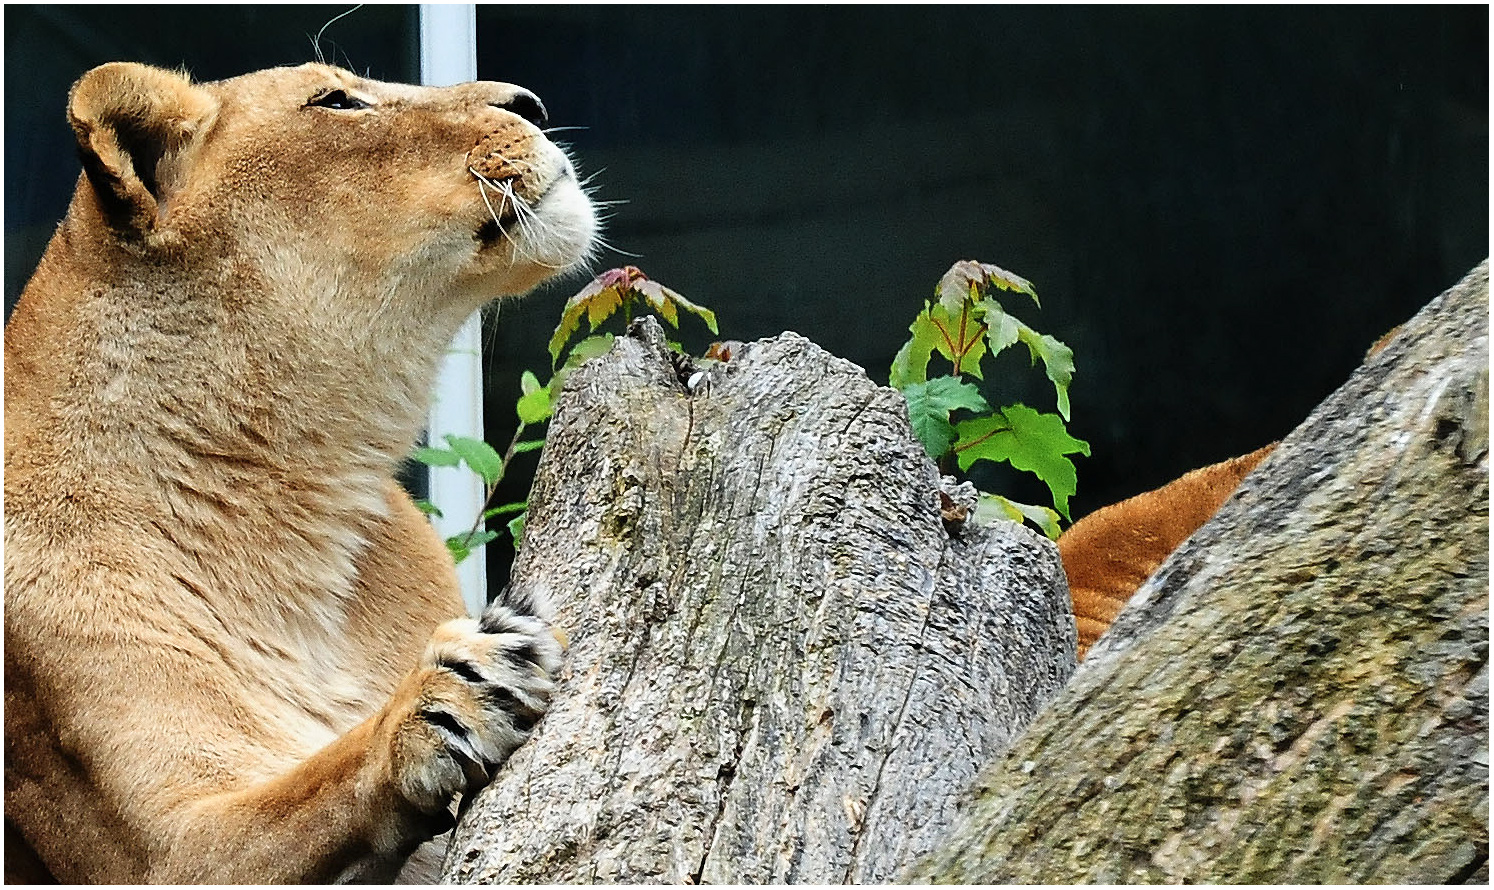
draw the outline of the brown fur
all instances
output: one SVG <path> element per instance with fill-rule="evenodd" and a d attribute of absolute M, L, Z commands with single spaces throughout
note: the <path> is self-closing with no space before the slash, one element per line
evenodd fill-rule
<path fill-rule="evenodd" d="M 25 879 L 27 864 L 66 882 L 279 882 L 391 877 L 413 848 L 449 824 L 452 799 L 483 784 L 543 711 L 560 653 L 541 606 L 465 620 L 450 561 L 439 539 L 392 478 L 420 429 L 442 351 L 460 323 L 490 297 L 522 293 L 584 255 L 596 223 L 565 156 L 517 112 L 539 107 L 516 87 L 488 82 L 438 89 L 377 83 L 322 64 L 271 70 L 205 85 L 150 67 L 115 62 L 85 74 L 68 99 L 84 171 L 70 207 L 5 331 L 5 795 L 7 879 Z M 332 109 L 312 100 L 338 88 L 370 106 Z M 502 182 L 534 210 L 519 226 Z M 485 201 L 469 165 L 493 180 Z"/>
<path fill-rule="evenodd" d="M 1250 454 L 1192 471 L 1165 486 L 1100 509 L 1078 521 L 1058 539 L 1058 548 L 1068 579 L 1079 638 L 1079 657 L 1082 661 L 1090 647 L 1109 627 L 1131 596 L 1191 534 L 1208 521 L 1254 467 L 1275 449 L 1274 443 Z"/>

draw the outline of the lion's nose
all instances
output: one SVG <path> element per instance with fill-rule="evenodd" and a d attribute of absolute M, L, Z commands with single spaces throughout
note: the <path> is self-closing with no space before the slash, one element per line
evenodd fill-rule
<path fill-rule="evenodd" d="M 548 114 L 542 102 L 534 93 L 519 87 L 514 87 L 512 93 L 502 100 L 489 101 L 492 106 L 506 110 L 519 116 L 538 127 L 542 127 L 548 122 Z"/>

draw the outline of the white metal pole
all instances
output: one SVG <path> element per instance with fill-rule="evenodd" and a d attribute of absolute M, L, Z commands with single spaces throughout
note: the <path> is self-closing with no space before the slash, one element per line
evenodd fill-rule
<path fill-rule="evenodd" d="M 447 351 L 436 387 L 428 424 L 430 444 L 444 448 L 443 435 L 452 434 L 483 439 L 481 331 L 480 312 L 466 320 Z M 420 9 L 420 52 L 421 80 L 424 85 L 444 86 L 476 80 L 476 7 L 472 4 L 421 4 Z M 430 499 L 443 513 L 445 518 L 433 518 L 434 525 L 443 538 L 467 531 L 482 507 L 485 493 L 480 478 L 465 468 L 430 468 Z M 480 549 L 457 566 L 463 597 L 470 615 L 477 616 L 486 604 L 487 590 L 484 553 Z"/>

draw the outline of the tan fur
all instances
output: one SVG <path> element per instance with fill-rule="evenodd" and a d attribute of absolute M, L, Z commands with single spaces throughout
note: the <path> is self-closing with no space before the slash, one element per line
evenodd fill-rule
<path fill-rule="evenodd" d="M 516 111 L 537 107 L 516 87 L 488 82 L 436 89 L 377 83 L 322 64 L 275 69 L 197 86 L 180 74 L 117 62 L 89 71 L 71 91 L 68 111 L 85 169 L 70 207 L 5 331 L 5 797 L 7 878 L 25 878 L 28 863 L 66 882 L 278 882 L 390 877 L 415 847 L 449 824 L 452 799 L 481 785 L 543 710 L 560 650 L 541 613 L 466 621 L 445 547 L 391 479 L 421 427 L 439 359 L 458 325 L 490 297 L 521 293 L 584 256 L 594 236 L 594 215 L 564 155 Z M 328 89 L 342 89 L 371 107 L 340 110 L 307 103 Z M 520 226 L 504 184 L 534 209 Z M 495 706 L 493 685 L 510 700 Z"/>
<path fill-rule="evenodd" d="M 1251 470 L 1274 450 L 1274 443 L 1250 454 L 1192 471 L 1165 486 L 1100 509 L 1078 521 L 1058 539 L 1058 548 L 1068 579 L 1079 638 L 1078 656 L 1082 661 L 1089 647 L 1107 630 L 1131 596 L 1191 534 L 1209 520 Z"/>

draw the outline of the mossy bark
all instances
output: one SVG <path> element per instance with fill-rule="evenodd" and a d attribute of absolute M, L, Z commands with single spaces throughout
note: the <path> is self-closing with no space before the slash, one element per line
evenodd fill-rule
<path fill-rule="evenodd" d="M 947 528 L 940 514 L 939 476 L 911 434 L 902 397 L 794 334 L 749 345 L 728 363 L 685 368 L 668 351 L 656 322 L 646 318 L 607 355 L 583 367 L 568 381 L 547 439 L 513 583 L 549 587 L 572 642 L 558 699 L 531 739 L 473 804 L 455 833 L 443 876 L 450 882 L 884 882 L 952 827 L 960 793 L 1061 687 L 1073 670 L 1076 642 L 1067 589 L 1054 545 L 1020 526 Z"/>
<path fill-rule="evenodd" d="M 1226 506 L 1153 576 L 1052 704 L 980 784 L 956 833 L 903 876 L 914 881 L 990 883 L 1171 882 L 1319 883 L 1488 881 L 1488 263 L 1428 306 L 1290 435 Z"/>

